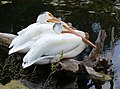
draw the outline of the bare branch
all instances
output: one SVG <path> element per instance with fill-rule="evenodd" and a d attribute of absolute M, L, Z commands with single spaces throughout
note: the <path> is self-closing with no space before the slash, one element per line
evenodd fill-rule
<path fill-rule="evenodd" d="M 94 62 L 96 59 L 97 58 L 103 53 L 104 42 L 107 35 L 106 34 L 105 30 L 101 30 L 98 35 L 98 37 L 96 41 L 96 44 L 97 48 L 95 49 L 94 47 L 93 49 L 89 55 L 88 60 L 86 61 Z"/>
<path fill-rule="evenodd" d="M 11 43 L 11 42 L 16 36 L 16 35 L 5 33 L 0 33 L 0 45 L 7 46 Z"/>

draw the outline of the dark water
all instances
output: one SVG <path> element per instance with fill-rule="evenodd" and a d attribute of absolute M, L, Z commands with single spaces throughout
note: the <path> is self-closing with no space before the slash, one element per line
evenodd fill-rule
<path fill-rule="evenodd" d="M 112 0 L 95 0 L 97 1 L 89 0 L 94 2 L 89 2 L 86 0 L 30 0 L 14 0 L 10 3 L 4 4 L 1 3 L 0 8 L 0 32 L 4 32 L 16 34 L 18 31 L 26 27 L 30 24 L 35 22 L 37 17 L 41 12 L 45 11 L 49 11 L 55 15 L 56 17 L 60 17 L 63 21 L 68 22 L 70 22 L 78 29 L 89 32 L 90 36 L 90 40 L 94 42 L 96 40 L 97 34 L 98 33 L 100 29 L 102 29 L 106 30 L 107 34 L 107 37 L 105 43 L 105 49 L 103 50 L 109 50 L 110 46 L 110 35 L 112 27 L 115 27 L 115 36 L 116 44 L 115 51 L 113 58 L 113 63 L 115 66 L 117 78 L 116 81 L 114 78 L 115 88 L 113 89 L 119 89 L 120 87 L 120 65 L 119 67 L 120 59 L 120 55 L 119 57 L 120 49 L 120 41 L 116 41 L 120 39 L 120 16 L 120 12 L 118 4 L 119 4 L 119 1 L 116 0 L 116 2 Z M 6 56 L 6 52 L 2 52 L 2 48 L 0 52 L 0 57 L 3 58 L 7 57 Z M 108 89 L 109 83 L 106 83 L 103 87 L 103 89 Z"/>

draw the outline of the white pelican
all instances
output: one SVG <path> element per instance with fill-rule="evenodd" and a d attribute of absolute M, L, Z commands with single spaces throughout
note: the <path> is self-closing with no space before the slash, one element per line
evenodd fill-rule
<path fill-rule="evenodd" d="M 36 21 L 37 22 L 30 25 L 24 29 L 20 31 L 17 33 L 18 35 L 12 42 L 9 47 L 10 48 L 15 45 L 17 44 L 15 43 L 19 44 L 17 43 L 19 38 L 19 37 L 26 33 L 26 31 L 31 30 L 32 31 L 33 30 L 37 27 L 42 24 L 44 24 L 52 22 L 57 22 L 61 21 L 59 20 L 53 16 L 50 12 L 43 12 L 43 13 L 39 15 Z M 28 35 L 25 36 L 28 37 Z M 32 33 L 33 32 L 31 32 L 31 33 Z"/>
<path fill-rule="evenodd" d="M 40 37 L 40 35 L 48 31 L 48 33 L 50 29 L 52 32 L 52 29 L 55 21 L 56 22 L 60 22 L 60 20 L 59 20 L 53 16 L 50 12 L 44 12 L 44 13 L 39 15 L 37 19 L 37 22 L 28 26 L 28 27 L 18 32 L 18 36 L 14 39 L 13 40 L 10 45 L 9 48 L 10 48 L 13 46 L 13 47 L 14 48 L 10 49 L 9 53 L 10 54 L 14 53 L 15 52 L 20 51 L 27 52 L 29 49 L 29 45 L 31 45 L 30 43 L 34 42 L 32 41 L 35 40 L 33 41 L 37 40 L 38 36 Z M 47 24 L 45 23 L 49 23 L 52 22 L 51 24 Z"/>
<path fill-rule="evenodd" d="M 63 58 L 71 58 L 76 56 L 82 52 L 87 46 L 87 44 L 85 44 L 82 40 L 80 44 L 80 45 L 74 49 L 66 53 L 64 53 Z M 58 60 L 57 59 L 52 57 L 50 58 L 45 58 L 41 60 L 36 61 L 35 64 L 40 65 L 45 64 L 54 63 Z M 86 33 L 83 32 L 83 31 L 73 30 L 79 33 L 84 37 L 86 37 Z M 74 35 L 75 36 L 74 34 L 64 33 L 69 35 L 66 36 L 70 35 L 68 36 L 70 36 Z M 65 35 L 64 34 L 64 36 L 65 36 Z"/>
<path fill-rule="evenodd" d="M 12 53 L 20 51 L 21 53 L 21 51 L 28 52 L 28 50 L 29 50 L 31 45 L 39 38 L 48 33 L 50 34 L 54 34 L 54 33 L 58 34 L 62 31 L 60 29 L 54 30 L 53 27 L 55 25 L 47 24 L 42 24 L 40 25 L 39 25 L 33 28 L 33 27 L 30 29 L 26 31 L 21 35 L 20 35 L 15 38 L 15 42 L 13 39 L 14 44 L 15 43 L 12 49 L 9 50 L 9 54 L 13 54 Z"/>
<path fill-rule="evenodd" d="M 68 54 L 65 53 L 67 53 L 72 54 L 68 52 L 70 52 L 74 50 L 78 47 L 80 46 L 83 41 L 88 44 L 94 47 L 97 47 L 94 45 L 84 37 L 84 35 L 79 34 L 81 33 L 76 32 L 70 28 L 66 25 L 65 25 L 62 23 L 57 23 L 55 27 L 55 29 L 67 29 L 69 32 L 69 34 L 64 34 L 60 35 L 54 34 L 47 34 L 43 36 L 35 42 L 29 51 L 25 56 L 23 59 L 23 63 L 22 64 L 23 68 L 25 68 L 35 63 L 41 61 L 39 60 L 49 59 L 54 58 L 52 59 L 57 59 L 59 58 L 62 51 L 63 51 L 65 55 L 63 55 L 63 58 L 69 58 Z M 82 50 L 86 47 L 81 46 L 83 47 Z M 72 56 L 73 55 L 69 56 L 72 57 Z M 71 33 L 73 34 L 70 34 Z"/>
<path fill-rule="evenodd" d="M 62 30 L 66 31 L 66 29 L 58 29 L 54 30 L 54 24 L 40 24 L 42 25 L 38 25 L 30 28 L 26 31 L 24 31 L 24 33 L 20 35 L 19 35 L 11 42 L 14 42 L 14 44 L 13 48 L 9 50 L 9 54 L 11 54 L 15 52 L 20 52 L 24 53 L 28 52 L 33 43 L 39 38 L 46 34 L 47 33 L 52 34 L 57 33 L 55 34 L 59 34 L 63 31 Z M 65 24 L 66 26 L 67 24 L 61 21 L 61 23 Z"/>

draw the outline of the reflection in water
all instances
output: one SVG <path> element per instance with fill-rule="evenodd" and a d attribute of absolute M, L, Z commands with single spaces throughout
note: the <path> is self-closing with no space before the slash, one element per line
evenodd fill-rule
<path fill-rule="evenodd" d="M 97 33 L 101 30 L 101 26 L 99 22 L 95 22 L 91 24 L 93 25 L 91 26 L 93 31 L 96 33 Z"/>
<path fill-rule="evenodd" d="M 1 1 L 1 5 L 4 4 L 12 3 L 12 1 Z"/>
<path fill-rule="evenodd" d="M 120 39 L 117 43 L 116 48 L 115 46 L 115 51 L 113 57 L 113 63 L 115 67 L 116 73 L 116 79 L 114 80 L 115 84 L 115 89 L 120 89 Z"/>

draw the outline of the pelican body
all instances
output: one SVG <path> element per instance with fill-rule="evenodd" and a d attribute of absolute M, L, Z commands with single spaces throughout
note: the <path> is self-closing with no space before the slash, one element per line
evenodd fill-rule
<path fill-rule="evenodd" d="M 25 68 L 31 66 L 31 65 L 36 63 L 37 64 L 42 64 L 46 63 L 42 60 L 50 59 L 56 62 L 56 61 L 60 56 L 62 51 L 64 52 L 63 57 L 64 58 L 68 58 L 76 56 L 85 49 L 87 43 L 95 48 L 96 48 L 96 46 L 88 40 L 86 39 L 85 34 L 84 32 L 76 30 L 74 30 L 71 28 L 65 23 L 61 21 L 54 17 L 53 16 L 53 15 L 48 13 L 48 14 L 51 18 L 52 19 L 48 18 L 47 20 L 39 17 L 42 15 L 38 16 L 36 23 L 35 23 L 31 25 L 19 32 L 18 31 L 18 36 L 13 40 L 9 47 L 13 47 L 14 48 L 10 49 L 9 54 L 20 51 L 22 51 L 29 52 L 24 56 L 22 65 L 24 69 Z M 43 24 L 39 23 L 39 20 L 43 22 Z M 47 24 L 42 20 L 44 20 L 47 22 L 48 22 Z M 52 24 L 48 24 L 50 22 L 54 23 Z M 67 32 L 68 33 L 64 33 L 66 30 Z M 64 34 L 62 34 L 63 32 Z M 55 23 L 56 22 L 58 23 Z"/>
<path fill-rule="evenodd" d="M 21 53 L 21 51 L 28 52 L 32 44 L 41 37 L 47 34 L 47 33 L 50 34 L 60 34 L 62 30 L 61 28 L 61 30 L 59 29 L 54 30 L 53 27 L 54 29 L 54 24 L 40 24 L 42 25 L 38 25 L 30 28 L 29 26 L 28 29 L 30 30 L 25 31 L 24 34 L 18 36 L 13 40 L 11 44 L 14 43 L 15 43 L 14 47 L 9 51 L 9 54 L 13 54 L 12 53 L 20 51 Z M 55 27 L 57 28 L 56 25 Z"/>
<path fill-rule="evenodd" d="M 32 46 L 32 43 L 38 39 L 42 34 L 50 31 L 51 29 L 51 33 L 53 28 L 54 22 L 59 22 L 59 20 L 52 15 L 52 14 L 48 12 L 44 12 L 44 13 L 39 15 L 37 19 L 36 23 L 34 23 L 30 25 L 26 28 L 18 32 L 18 36 L 14 39 L 13 40 L 10 45 L 9 48 L 13 47 L 14 48 L 10 49 L 9 54 L 13 54 L 12 53 L 20 51 L 21 53 L 23 50 L 24 54 L 26 51 L 27 53 L 31 44 Z M 51 22 L 53 23 L 50 23 Z"/>
<path fill-rule="evenodd" d="M 37 40 L 33 45 L 29 51 L 25 56 L 23 59 L 23 63 L 22 64 L 23 68 L 25 68 L 33 64 L 42 64 L 46 63 L 46 59 L 47 61 L 51 60 L 55 62 L 56 62 L 59 57 L 60 57 L 62 50 L 64 54 L 63 53 L 63 58 L 68 58 L 76 56 L 80 53 L 85 49 L 86 45 L 83 41 L 81 37 L 77 36 L 74 34 L 72 34 L 68 32 L 69 33 L 61 34 L 46 34 Z M 63 31 L 65 31 L 65 30 L 64 26 L 60 26 L 62 25 L 60 23 L 55 26 L 55 30 L 60 29 L 64 29 Z M 81 31 L 76 30 L 77 33 L 78 31 L 80 35 L 81 33 L 81 36 L 85 37 L 85 33 Z M 44 61 L 45 59 L 45 63 Z"/>

